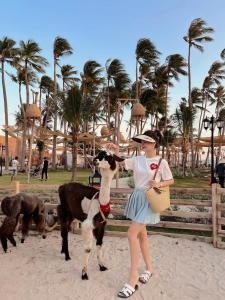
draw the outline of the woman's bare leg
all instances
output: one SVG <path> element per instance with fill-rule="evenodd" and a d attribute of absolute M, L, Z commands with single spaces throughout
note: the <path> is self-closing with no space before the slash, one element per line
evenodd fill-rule
<path fill-rule="evenodd" d="M 140 248 L 138 236 L 139 234 L 142 230 L 145 225 L 134 222 L 132 222 L 132 223 L 128 230 L 128 237 L 130 252 L 131 263 L 131 267 L 129 276 L 129 280 L 128 283 L 133 287 L 135 286 L 138 280 L 139 275 L 138 272 L 138 266 L 139 260 Z"/>
<path fill-rule="evenodd" d="M 144 226 L 141 231 L 139 235 L 140 246 L 143 258 L 146 266 L 146 270 L 151 271 L 149 272 L 153 273 L 153 269 L 152 260 L 151 258 L 149 245 L 147 233 L 146 226 Z"/>

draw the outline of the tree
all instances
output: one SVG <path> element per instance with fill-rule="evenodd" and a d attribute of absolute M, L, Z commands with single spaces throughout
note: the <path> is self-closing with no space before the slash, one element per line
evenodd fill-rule
<path fill-rule="evenodd" d="M 138 64 L 139 65 L 147 65 L 149 68 L 158 64 L 158 61 L 160 53 L 156 48 L 154 44 L 149 40 L 151 39 L 143 38 L 139 40 L 137 44 L 135 53 L 136 55 L 136 99 L 138 102 L 139 94 L 140 94 L 139 87 Z"/>
<path fill-rule="evenodd" d="M 192 109 L 193 103 L 192 105 L 191 92 L 191 88 L 192 90 L 191 83 L 191 48 L 193 47 L 202 52 L 204 51 L 204 47 L 202 45 L 203 42 L 209 42 L 213 40 L 212 36 L 207 35 L 213 33 L 214 31 L 212 27 L 208 27 L 206 22 L 200 18 L 197 18 L 192 21 L 188 30 L 188 32 L 186 36 L 184 36 L 184 40 L 188 43 L 188 100 L 190 108 Z M 193 134 L 193 123 L 192 126 L 190 133 L 191 148 L 192 158 L 192 172 L 194 169 L 194 155 Z"/>
<path fill-rule="evenodd" d="M 75 180 L 76 171 L 77 167 L 77 155 L 78 147 L 77 147 L 79 128 L 80 130 L 80 124 L 82 124 L 82 94 L 80 88 L 77 86 L 73 86 L 68 92 L 67 97 L 62 97 L 61 100 L 60 106 L 62 111 L 62 115 L 64 119 L 68 122 L 68 126 L 71 128 L 72 132 L 72 176 L 71 181 Z"/>
<path fill-rule="evenodd" d="M 48 61 L 42 56 L 41 57 L 40 52 L 43 50 L 39 47 L 38 43 L 32 40 L 28 40 L 27 42 L 23 41 L 20 41 L 20 50 L 19 48 L 20 56 L 20 64 L 22 61 L 25 73 L 26 91 L 26 102 L 28 105 L 30 100 L 29 97 L 29 82 L 28 73 L 29 69 L 37 71 L 39 73 L 43 73 L 45 72 L 44 67 L 48 65 Z"/>
<path fill-rule="evenodd" d="M 67 87 L 68 88 L 72 86 L 78 82 L 80 81 L 80 79 L 74 76 L 77 75 L 77 71 L 73 69 L 75 68 L 74 67 L 70 65 L 63 65 L 62 67 L 61 65 L 61 70 L 60 75 L 57 75 L 57 77 L 62 79 L 63 87 L 63 91 L 65 91 Z"/>
<path fill-rule="evenodd" d="M 8 102 L 6 89 L 5 76 L 5 64 L 7 64 L 14 65 L 16 56 L 17 56 L 18 52 L 16 46 L 15 48 L 16 43 L 15 41 L 7 37 L 3 37 L 3 38 L 0 42 L 0 58 L 1 68 L 0 68 L 2 83 L 3 96 L 4 104 L 5 124 L 6 128 L 5 129 L 5 169 L 8 170 L 9 166 L 9 160 L 8 129 Z"/>
<path fill-rule="evenodd" d="M 186 76 L 187 74 L 186 70 L 185 69 L 187 65 L 187 64 L 184 58 L 179 54 L 172 54 L 174 55 L 169 55 L 166 59 L 165 67 L 165 71 L 167 75 L 166 93 L 165 104 L 165 129 L 167 128 L 167 124 L 168 108 L 168 92 L 169 86 L 173 86 L 172 85 L 171 81 L 174 79 L 174 80 L 179 81 L 179 75 L 183 75 Z"/>
<path fill-rule="evenodd" d="M 73 50 L 71 46 L 68 41 L 64 38 L 57 36 L 54 41 L 53 49 L 54 65 L 54 99 L 56 103 L 57 101 L 57 75 L 56 68 L 60 58 L 64 56 L 71 55 L 73 52 Z M 56 140 L 57 138 L 55 134 L 53 137 L 53 141 L 52 160 L 52 167 L 55 168 L 56 166 Z M 57 129 L 57 114 L 55 114 L 54 121 L 54 131 L 58 130 Z"/>
<path fill-rule="evenodd" d="M 121 85 L 125 85 L 130 84 L 130 81 L 128 76 L 121 61 L 118 59 L 108 59 L 106 63 L 107 86 L 107 109 L 108 113 L 107 118 L 108 122 L 108 127 L 110 127 L 111 106 L 112 104 L 110 100 L 110 86 L 114 86 L 117 85 L 117 89 L 124 90 L 124 86 Z"/>
<path fill-rule="evenodd" d="M 172 117 L 172 119 L 180 136 L 181 136 L 182 142 L 182 149 L 183 157 L 182 162 L 183 170 L 183 174 L 185 177 L 186 173 L 187 157 L 189 149 L 189 136 L 192 124 L 193 121 L 195 116 L 195 112 L 188 106 L 187 105 L 186 101 L 181 101 L 180 105 L 179 103 L 179 108 L 177 109 Z"/>
<path fill-rule="evenodd" d="M 20 41 L 19 55 L 20 55 L 18 62 L 20 66 L 24 71 L 25 82 L 26 88 L 26 105 L 29 105 L 30 101 L 30 80 L 29 73 L 35 71 L 39 73 L 43 73 L 45 72 L 44 67 L 48 65 L 48 61 L 42 56 L 40 54 L 42 50 L 39 46 L 38 43 L 32 40 L 27 40 L 29 41 Z M 21 169 L 24 169 L 24 159 L 25 155 L 24 155 L 26 148 L 26 144 L 27 122 L 27 117 L 24 118 L 22 149 L 21 154 Z M 24 112 L 26 115 L 26 109 Z"/>
<path fill-rule="evenodd" d="M 100 88 L 104 82 L 104 79 L 102 75 L 103 69 L 99 63 L 93 60 L 89 60 L 84 64 L 83 71 L 81 74 L 81 84 L 82 102 L 83 110 L 82 109 L 83 113 L 84 127 L 83 129 L 86 133 L 88 130 L 88 122 L 90 118 L 90 111 L 91 107 L 87 105 L 88 99 L 92 98 L 97 96 Z"/>

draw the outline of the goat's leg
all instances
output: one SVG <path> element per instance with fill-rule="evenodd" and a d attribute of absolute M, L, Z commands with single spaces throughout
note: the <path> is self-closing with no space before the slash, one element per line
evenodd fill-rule
<path fill-rule="evenodd" d="M 45 227 L 45 215 L 42 213 L 38 213 L 40 214 L 34 214 L 33 217 L 35 223 L 38 231 L 42 234 L 42 238 L 44 239 L 46 238 Z"/>
<path fill-rule="evenodd" d="M 27 237 L 30 225 L 32 221 L 32 216 L 31 214 L 29 215 L 24 214 L 22 220 L 22 234 L 21 243 L 24 243 L 26 237 Z"/>
<path fill-rule="evenodd" d="M 15 247 L 15 245 L 16 243 L 13 237 L 13 233 L 16 227 L 17 222 L 17 218 L 15 217 L 5 217 L 5 218 L 2 225 L 0 229 L 0 237 L 2 246 L 4 251 L 7 252 L 7 237 L 11 242 Z M 12 241 L 13 239 L 13 243 Z"/>
<path fill-rule="evenodd" d="M 16 246 L 16 242 L 13 236 L 13 234 L 9 236 L 8 237 L 8 238 L 11 243 L 15 248 Z"/>
<path fill-rule="evenodd" d="M 69 255 L 68 246 L 68 233 L 69 229 L 67 223 L 67 219 L 68 217 L 65 212 L 65 209 L 63 209 L 62 205 L 58 205 L 57 208 L 57 212 L 60 224 L 61 235 L 62 239 L 62 246 L 61 251 L 62 255 L 64 252 L 65 256 L 65 260 L 69 260 L 71 259 Z"/>
<path fill-rule="evenodd" d="M 1 241 L 2 247 L 5 253 L 6 252 L 7 252 L 8 247 L 7 246 L 7 238 L 4 236 L 2 236 L 0 237 Z"/>
<path fill-rule="evenodd" d="M 61 230 L 62 244 L 62 248 L 61 253 L 64 253 L 65 255 L 65 260 L 67 261 L 71 259 L 69 254 L 68 245 L 68 226 L 67 222 L 65 223 L 61 223 Z"/>
<path fill-rule="evenodd" d="M 102 255 L 102 250 L 103 240 L 105 228 L 105 223 L 103 223 L 98 226 L 98 227 L 94 229 L 94 235 L 96 239 L 97 253 L 97 257 L 100 271 L 103 271 L 108 270 L 107 267 L 104 266 Z"/>
<path fill-rule="evenodd" d="M 84 247 L 83 265 L 82 274 L 82 280 L 86 280 L 90 279 L 88 277 L 87 271 L 88 263 L 92 246 L 93 240 L 93 227 L 86 224 L 82 223 L 82 232 Z"/>

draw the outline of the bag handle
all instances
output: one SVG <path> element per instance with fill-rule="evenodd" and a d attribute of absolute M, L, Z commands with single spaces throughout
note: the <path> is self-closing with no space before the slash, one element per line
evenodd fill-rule
<path fill-rule="evenodd" d="M 155 179 L 160 166 L 162 159 L 161 157 L 158 164 L 158 167 L 155 172 L 153 179 L 154 181 Z"/>

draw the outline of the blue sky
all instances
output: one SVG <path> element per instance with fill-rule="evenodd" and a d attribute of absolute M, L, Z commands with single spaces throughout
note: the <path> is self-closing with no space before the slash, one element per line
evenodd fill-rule
<path fill-rule="evenodd" d="M 187 46 L 183 39 L 190 23 L 194 18 L 201 17 L 211 26 L 215 29 L 214 42 L 205 44 L 205 50 L 203 54 L 194 49 L 192 53 L 192 60 L 193 86 L 200 87 L 212 62 L 219 58 L 220 51 L 225 48 L 225 23 L 224 19 L 225 5 L 225 0 L 141 0 L 137 1 L 131 0 L 88 0 L 84 1 L 66 0 L 62 1 L 44 0 L 35 1 L 21 0 L 13 0 L 9 1 L 2 1 L 0 24 L 1 33 L 0 38 L 7 36 L 17 41 L 31 39 L 37 41 L 43 50 L 42 55 L 46 57 L 50 63 L 47 72 L 49 76 L 53 76 L 52 59 L 52 47 L 55 36 L 59 35 L 68 39 L 75 51 L 73 55 L 61 60 L 62 64 L 68 63 L 75 66 L 81 72 L 84 62 L 93 58 L 103 65 L 108 58 L 119 58 L 124 64 L 127 71 L 133 80 L 135 73 L 135 49 L 138 39 L 145 37 L 150 38 L 161 53 L 162 64 L 168 54 L 179 53 L 187 58 Z M 187 96 L 187 78 L 182 78 L 170 91 L 170 112 L 174 111 L 181 97 Z M 10 122 L 13 123 L 13 115 L 19 103 L 16 85 L 7 80 L 7 87 L 9 104 Z M 0 85 L 0 104 L 3 109 L 3 104 L 2 90 Z M 3 110 L 0 116 L 0 124 L 4 124 Z"/>

